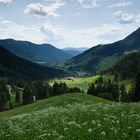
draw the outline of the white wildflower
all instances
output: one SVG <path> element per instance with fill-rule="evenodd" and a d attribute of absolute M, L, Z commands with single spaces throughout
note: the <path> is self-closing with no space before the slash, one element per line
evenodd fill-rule
<path fill-rule="evenodd" d="M 90 128 L 86 131 L 88 131 L 88 133 L 92 133 L 92 128 Z"/>
<path fill-rule="evenodd" d="M 105 136 L 107 134 L 105 132 L 101 132 L 101 135 Z"/>
<path fill-rule="evenodd" d="M 140 129 L 136 129 L 136 132 L 140 133 Z"/>
<path fill-rule="evenodd" d="M 95 120 L 94 120 L 92 120 L 92 124 L 94 124 L 95 126 L 96 122 Z"/>

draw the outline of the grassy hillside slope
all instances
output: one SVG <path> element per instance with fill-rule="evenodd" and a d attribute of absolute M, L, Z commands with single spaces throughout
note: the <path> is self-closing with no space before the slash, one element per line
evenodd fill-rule
<path fill-rule="evenodd" d="M 85 102 L 87 104 L 92 103 L 90 102 L 97 103 L 111 103 L 113 102 L 103 99 L 97 97 L 84 94 L 76 93 L 68 93 L 70 94 L 65 94 L 60 96 L 52 97 L 48 98 L 50 99 L 41 100 L 35 103 L 27 105 L 11 110 L 3 112 L 0 113 L 0 117 L 9 117 L 14 115 L 18 115 L 22 113 L 29 113 L 40 110 L 45 109 L 45 108 L 53 106 L 53 107 L 57 107 L 64 106 L 68 104 L 81 103 Z"/>
<path fill-rule="evenodd" d="M 114 139 L 112 140 L 125 139 L 129 139 L 134 140 L 140 138 L 140 128 L 139 130 L 140 122 L 139 120 L 140 116 L 140 104 L 118 104 L 107 101 L 96 97 L 83 94 L 74 93 L 55 97 L 29 105 L 6 112 L 0 113 L 0 134 L 1 140 L 27 140 L 31 139 L 38 140 L 60 140 L 58 139 L 65 140 L 92 140 L 96 139 L 103 140 Z"/>

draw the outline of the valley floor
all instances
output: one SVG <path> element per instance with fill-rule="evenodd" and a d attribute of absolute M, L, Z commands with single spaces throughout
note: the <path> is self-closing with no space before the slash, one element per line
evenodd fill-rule
<path fill-rule="evenodd" d="M 98 76 L 84 77 L 74 77 L 73 80 L 68 80 L 65 78 L 61 79 L 57 79 L 51 80 L 49 82 L 50 85 L 53 85 L 55 81 L 56 82 L 61 83 L 61 82 L 65 82 L 68 86 L 69 87 L 75 87 L 75 86 L 80 88 L 81 89 L 85 91 L 83 92 L 87 92 L 87 88 L 88 89 L 90 84 L 94 83 L 100 76 L 101 75 L 96 75 Z M 118 81 L 118 82 L 120 85 L 123 84 L 125 85 L 127 91 L 129 91 L 131 89 L 133 82 L 132 80 L 124 80 L 122 81 Z M 104 75 L 102 76 L 104 80 L 109 80 L 109 79 L 113 80 L 114 76 L 112 75 Z"/>
<path fill-rule="evenodd" d="M 116 103 L 85 94 L 74 93 L 72 94 L 66 94 L 59 96 L 54 97 L 29 105 L 24 106 L 13 110 L 0 113 L 0 140 L 29 140 L 31 139 L 36 140 L 60 140 L 58 139 L 65 140 L 129 140 L 129 139 L 133 140 L 140 139 L 140 103 L 134 104 L 126 104 Z"/>

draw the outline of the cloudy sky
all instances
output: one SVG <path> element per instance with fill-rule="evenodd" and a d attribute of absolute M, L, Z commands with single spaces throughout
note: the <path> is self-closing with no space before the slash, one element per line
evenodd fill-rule
<path fill-rule="evenodd" d="M 123 38 L 135 30 L 140 26 L 140 0 L 0 0 L 0 39 L 13 38 L 19 40 L 26 40 L 31 41 L 35 43 L 50 43 L 55 46 L 59 48 L 72 47 L 91 47 L 98 44 L 108 43 L 116 41 Z"/>

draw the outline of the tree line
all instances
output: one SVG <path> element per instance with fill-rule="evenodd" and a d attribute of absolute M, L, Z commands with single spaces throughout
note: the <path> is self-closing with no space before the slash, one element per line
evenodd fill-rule
<path fill-rule="evenodd" d="M 137 78 L 136 76 L 134 87 L 131 90 L 127 92 L 126 89 L 125 85 L 123 84 L 120 85 L 118 81 L 118 78 L 115 77 L 113 80 L 109 79 L 108 80 L 104 80 L 102 76 L 101 76 L 93 83 L 89 86 L 87 93 L 88 94 L 92 95 L 109 100 L 118 102 L 122 101 L 120 102 L 136 102 L 140 101 L 140 73 L 138 76 L 137 74 Z"/>
<path fill-rule="evenodd" d="M 44 81 L 39 81 L 37 82 L 32 82 L 28 83 L 24 89 L 22 98 L 23 100 L 23 104 L 28 104 L 33 102 L 33 97 L 35 97 L 35 100 L 39 100 L 48 98 L 54 96 L 61 95 L 65 93 L 81 92 L 82 92 L 80 88 L 76 87 L 68 87 L 65 82 L 60 83 L 54 82 L 54 83 L 51 87 L 48 82 Z"/>
<path fill-rule="evenodd" d="M 8 87 L 6 85 L 5 81 L 0 81 L 0 111 L 4 110 L 8 105 L 8 101 L 9 103 L 9 107 L 11 104 L 9 101 L 10 101 L 11 97 L 9 93 Z"/>
<path fill-rule="evenodd" d="M 1 81 L 0 84 L 0 111 L 6 110 L 7 109 L 11 109 L 16 106 L 23 105 L 31 103 L 35 101 L 45 99 L 54 96 L 60 95 L 65 93 L 82 92 L 80 88 L 76 87 L 69 87 L 63 82 L 64 83 L 59 83 L 55 82 L 51 87 L 48 82 L 44 81 L 37 81 L 31 82 L 31 81 L 26 83 L 24 82 L 17 82 L 15 87 L 15 85 L 13 86 L 12 84 L 12 89 L 14 90 L 15 94 L 15 104 L 12 104 L 11 101 L 11 97 L 9 93 L 9 91 L 7 87 L 8 82 L 7 84 L 5 81 Z M 24 87 L 22 88 L 18 88 L 17 90 L 17 87 Z M 23 89 L 22 94 L 21 93 L 21 89 Z"/>
<path fill-rule="evenodd" d="M 12 89 L 14 89 L 15 95 L 15 101 L 16 105 L 23 105 L 31 103 L 35 101 L 47 98 L 54 96 L 60 95 L 66 93 L 71 93 L 75 92 L 79 93 L 80 92 L 85 92 L 78 87 L 68 87 L 65 82 L 61 83 L 54 82 L 54 83 L 51 87 L 48 82 L 44 81 L 25 82 L 21 81 L 16 83 L 16 86 L 14 85 L 12 85 Z M 118 101 L 125 102 L 136 102 L 140 101 L 140 75 L 139 73 L 136 77 L 134 87 L 128 92 L 127 92 L 124 84 L 122 84 L 120 85 L 117 78 L 116 77 L 112 80 L 110 79 L 106 80 L 101 76 L 93 83 L 90 85 L 89 86 L 87 93 L 88 94 L 100 97 L 106 99 L 118 102 Z M 13 107 L 13 105 L 11 101 L 12 100 L 10 94 L 9 95 L 9 90 L 7 86 L 8 84 L 10 84 L 3 80 L 0 80 L 0 111 L 2 111 L 8 109 L 12 109 Z M 19 89 L 15 88 L 17 86 L 18 87 L 23 87 L 23 90 L 22 95 Z"/>

